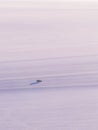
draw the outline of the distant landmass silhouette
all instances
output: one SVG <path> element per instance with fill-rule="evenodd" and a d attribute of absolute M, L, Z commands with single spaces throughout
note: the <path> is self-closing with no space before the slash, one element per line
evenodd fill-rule
<path fill-rule="evenodd" d="M 34 82 L 30 83 L 30 85 L 31 85 L 37 84 L 43 81 L 41 80 L 37 80 Z"/>

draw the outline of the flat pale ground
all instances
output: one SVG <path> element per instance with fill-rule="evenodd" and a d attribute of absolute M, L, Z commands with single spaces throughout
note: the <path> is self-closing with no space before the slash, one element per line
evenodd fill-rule
<path fill-rule="evenodd" d="M 93 86 L 91 87 L 76 87 L 52 88 L 41 88 L 27 89 L 5 90 L 1 90 L 0 93 L 0 130 L 98 130 L 98 88 Z"/>
<path fill-rule="evenodd" d="M 97 57 L 97 56 L 88 57 L 60 58 L 52 59 L 27 61 L 11 62 L 7 62 L 1 63 L 0 72 L 0 125 L 0 130 L 98 130 L 98 74 L 97 72 L 98 68 Z M 30 83 L 34 82 L 38 79 L 40 79 L 44 82 L 31 86 Z"/>

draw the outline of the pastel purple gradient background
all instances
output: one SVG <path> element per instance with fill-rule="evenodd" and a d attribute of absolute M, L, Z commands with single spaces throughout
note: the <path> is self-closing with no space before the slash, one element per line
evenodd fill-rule
<path fill-rule="evenodd" d="M 90 2 L 71 2 L 67 3 L 55 2 L 41 2 L 23 1 L 25 0 L 17 1 L 5 1 L 0 1 L 0 130 L 77 130 L 98 130 L 98 3 Z M 31 87 L 30 83 L 34 82 L 38 79 L 44 81 Z"/>

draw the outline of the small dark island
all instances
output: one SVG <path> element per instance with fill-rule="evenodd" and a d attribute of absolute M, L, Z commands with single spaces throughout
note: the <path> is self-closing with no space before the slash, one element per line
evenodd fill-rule
<path fill-rule="evenodd" d="M 43 81 L 41 80 L 37 80 L 34 82 L 30 83 L 30 85 L 31 85 L 37 84 Z"/>

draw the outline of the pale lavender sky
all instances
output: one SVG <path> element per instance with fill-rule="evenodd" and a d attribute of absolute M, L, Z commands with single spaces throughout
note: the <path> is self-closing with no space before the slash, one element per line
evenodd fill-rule
<path fill-rule="evenodd" d="M 57 2 L 59 3 L 53 2 L 55 3 L 51 2 L 47 3 L 48 1 L 44 3 L 43 1 L 35 3 L 34 4 L 33 0 L 25 1 L 23 0 L 15 2 L 16 1 L 10 2 L 12 1 L 8 2 L 6 0 L 2 1 L 4 2 L 0 1 L 0 61 L 10 60 L 14 60 L 43 58 L 60 57 L 69 56 L 90 55 L 98 55 L 98 3 L 86 2 L 69 2 L 65 3 Z"/>

